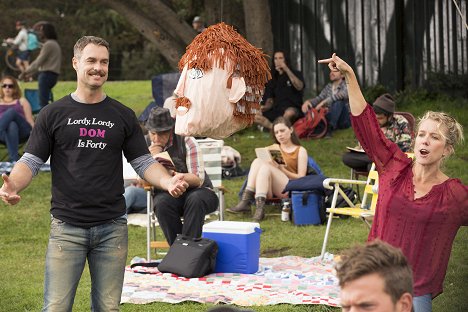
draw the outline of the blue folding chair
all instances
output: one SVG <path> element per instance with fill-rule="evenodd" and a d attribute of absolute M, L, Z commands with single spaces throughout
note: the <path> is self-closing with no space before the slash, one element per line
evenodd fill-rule
<path fill-rule="evenodd" d="M 33 115 L 36 115 L 42 108 L 40 104 L 39 97 L 39 91 L 36 89 L 25 89 L 24 92 L 24 97 L 27 99 L 30 104 Z M 8 154 L 5 148 L 5 152 L 0 152 L 0 162 L 4 162 L 8 157 Z M 27 140 L 24 140 L 20 142 L 19 146 L 19 150 L 22 150 Z M 52 92 L 50 92 L 49 99 L 49 103 L 53 102 L 53 96 Z M 4 145 L 5 143 L 1 141 L 0 140 L 0 145 Z M 0 168 L 0 172 L 2 171 Z"/>
<path fill-rule="evenodd" d="M 165 99 L 172 95 L 177 85 L 180 75 L 180 73 L 176 72 L 174 73 L 170 73 L 160 74 L 153 77 L 151 82 L 152 86 L 152 93 L 154 101 L 150 102 L 149 104 L 141 114 L 138 119 L 141 124 L 144 124 L 148 118 L 150 112 L 152 108 L 157 107 L 163 107 Z"/>
<path fill-rule="evenodd" d="M 33 114 L 37 114 L 43 108 L 40 104 L 39 97 L 39 91 L 36 89 L 25 89 L 24 92 L 24 96 L 28 101 L 30 104 L 32 111 Z M 49 97 L 49 103 L 53 102 L 53 94 L 54 93 L 50 92 Z"/>

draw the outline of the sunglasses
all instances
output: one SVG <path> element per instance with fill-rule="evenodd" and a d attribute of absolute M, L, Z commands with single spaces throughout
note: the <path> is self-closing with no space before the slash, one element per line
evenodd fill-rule
<path fill-rule="evenodd" d="M 14 87 L 14 85 L 12 84 L 2 84 L 2 88 L 4 88 L 13 89 Z"/>

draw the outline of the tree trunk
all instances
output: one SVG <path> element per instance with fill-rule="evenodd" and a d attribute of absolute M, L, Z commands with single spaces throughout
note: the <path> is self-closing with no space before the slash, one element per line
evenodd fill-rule
<path fill-rule="evenodd" d="M 267 55 L 272 55 L 273 51 L 273 35 L 271 25 L 271 17 L 269 4 L 268 0 L 257 0 L 253 1 L 249 0 L 244 0 L 243 5 L 245 17 L 245 23 L 247 36 L 246 37 L 249 42 L 255 46 L 262 49 Z"/>
<path fill-rule="evenodd" d="M 227 24 L 233 26 L 236 31 L 243 36 L 246 37 L 244 16 L 241 2 L 236 1 L 204 0 L 204 8 L 205 6 L 204 14 L 208 26 L 222 22 Z"/>
<path fill-rule="evenodd" d="M 178 63 L 185 50 L 186 45 L 178 38 L 171 36 L 164 28 L 172 29 L 172 25 L 168 25 L 163 28 L 148 18 L 144 12 L 140 11 L 136 5 L 133 5 L 127 1 L 121 0 L 102 0 L 102 3 L 117 11 L 121 15 L 139 31 L 144 36 L 149 40 L 153 42 L 162 55 L 174 69 L 178 69 Z"/>
<path fill-rule="evenodd" d="M 147 16 L 151 16 L 153 21 L 163 28 L 170 29 L 172 34 L 177 36 L 186 46 L 189 45 L 197 34 L 195 30 L 181 18 L 169 7 L 160 0 L 137 0 L 137 2 L 141 8 L 145 10 Z"/>

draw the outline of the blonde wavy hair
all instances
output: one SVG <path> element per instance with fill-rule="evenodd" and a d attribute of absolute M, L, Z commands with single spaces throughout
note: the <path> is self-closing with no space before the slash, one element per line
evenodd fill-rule
<path fill-rule="evenodd" d="M 457 122 L 457 120 L 448 114 L 443 112 L 428 111 L 422 116 L 424 117 L 419 118 L 418 125 L 417 129 L 418 129 L 417 133 L 423 121 L 428 120 L 432 120 L 437 122 L 437 126 L 440 133 L 446 140 L 446 144 L 450 146 L 452 150 L 452 154 L 454 151 L 454 147 L 459 144 L 462 144 L 464 140 L 463 128 L 461 124 Z"/>

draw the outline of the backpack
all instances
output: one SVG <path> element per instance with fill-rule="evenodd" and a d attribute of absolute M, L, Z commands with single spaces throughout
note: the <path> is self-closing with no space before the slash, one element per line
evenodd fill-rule
<path fill-rule="evenodd" d="M 30 51 L 33 51 L 39 48 L 40 47 L 38 38 L 35 32 L 31 31 L 28 31 L 27 49 Z"/>
<path fill-rule="evenodd" d="M 293 126 L 296 134 L 299 138 L 304 139 L 316 139 L 324 137 L 327 131 L 327 121 L 325 117 L 327 110 L 322 108 L 318 110 L 314 108 L 310 108 L 306 113 L 304 117 L 296 121 Z"/>
<path fill-rule="evenodd" d="M 353 204 L 357 204 L 358 198 L 357 193 L 350 187 L 343 187 L 342 189 L 343 191 L 351 201 Z M 332 203 L 333 195 L 334 191 L 332 190 L 325 190 L 325 194 L 323 204 L 324 202 L 325 209 L 331 207 Z M 336 205 L 335 207 L 338 208 L 343 207 L 347 207 L 349 206 L 342 196 L 338 193 Z M 340 214 L 340 218 L 344 219 L 349 218 L 349 216 L 341 215 Z"/>
<path fill-rule="evenodd" d="M 236 150 L 230 146 L 224 145 L 221 152 L 221 156 L 222 162 L 221 160 L 222 170 L 222 178 L 229 178 L 241 176 L 245 175 L 244 170 L 240 167 L 241 157 L 240 153 Z"/>

